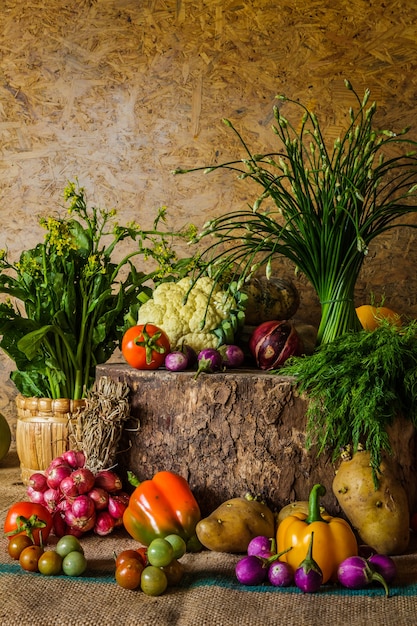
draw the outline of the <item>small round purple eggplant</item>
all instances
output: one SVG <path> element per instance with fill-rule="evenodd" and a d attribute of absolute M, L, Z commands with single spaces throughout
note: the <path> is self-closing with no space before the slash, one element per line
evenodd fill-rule
<path fill-rule="evenodd" d="M 313 593 L 319 590 L 323 581 L 323 574 L 321 569 L 315 560 L 313 559 L 312 554 L 314 532 L 311 532 L 310 541 L 306 557 L 305 558 L 296 570 L 294 574 L 294 581 L 297 587 L 305 593 Z"/>
<path fill-rule="evenodd" d="M 223 363 L 225 367 L 230 368 L 235 368 L 240 367 L 243 363 L 245 358 L 243 350 L 239 346 L 231 344 L 226 345 L 221 345 L 218 349 L 223 359 Z"/>
<path fill-rule="evenodd" d="M 395 580 L 397 573 L 397 567 L 395 562 L 390 556 L 381 554 L 372 554 L 367 560 L 371 567 L 383 577 L 387 584 L 391 584 Z"/>
<path fill-rule="evenodd" d="M 198 368 L 195 376 L 195 380 L 199 376 L 201 372 L 213 373 L 222 369 L 223 364 L 223 360 L 221 355 L 219 351 L 213 348 L 205 348 L 199 352 L 198 357 Z"/>
<path fill-rule="evenodd" d="M 187 355 L 181 351 L 173 351 L 166 355 L 164 364 L 167 369 L 174 372 L 183 371 L 189 367 L 189 363 Z"/>
<path fill-rule="evenodd" d="M 247 555 L 254 555 L 263 558 L 268 558 L 276 554 L 276 542 L 274 538 L 269 538 L 265 536 L 257 536 L 250 541 L 247 548 Z"/>
<path fill-rule="evenodd" d="M 240 583 L 245 585 L 254 586 L 262 584 L 266 580 L 268 570 L 263 560 L 254 555 L 248 555 L 238 561 L 235 568 L 235 572 L 237 579 Z"/>
<path fill-rule="evenodd" d="M 337 573 L 338 581 L 344 586 L 350 589 L 361 589 L 367 586 L 374 581 L 379 582 L 384 588 L 387 597 L 389 594 L 388 586 L 383 576 L 372 568 L 364 557 L 358 556 L 352 556 L 344 560 L 339 566 Z"/>
<path fill-rule="evenodd" d="M 294 577 L 294 573 L 293 569 L 289 563 L 280 561 L 274 561 L 268 569 L 268 579 L 270 583 L 274 586 L 279 587 L 286 587 L 292 584 Z"/>

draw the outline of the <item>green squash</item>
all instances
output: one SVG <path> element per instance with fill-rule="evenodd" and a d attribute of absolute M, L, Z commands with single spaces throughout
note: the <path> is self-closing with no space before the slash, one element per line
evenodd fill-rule
<path fill-rule="evenodd" d="M 4 458 L 8 452 L 10 447 L 11 441 L 11 432 L 9 424 L 4 415 L 0 413 L 0 460 Z"/>
<path fill-rule="evenodd" d="M 293 283 L 289 280 L 284 278 L 272 277 L 269 279 L 265 276 L 254 277 L 241 289 L 248 297 L 245 309 L 245 324 L 250 325 L 258 325 L 265 321 L 278 320 L 287 320 L 293 317 L 300 305 L 300 297 L 297 289 Z"/>

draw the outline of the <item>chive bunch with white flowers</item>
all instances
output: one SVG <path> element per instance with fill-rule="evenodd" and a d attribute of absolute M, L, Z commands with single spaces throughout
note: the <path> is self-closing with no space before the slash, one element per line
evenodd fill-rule
<path fill-rule="evenodd" d="M 263 191 L 249 208 L 235 210 L 209 221 L 197 237 L 200 242 L 210 236 L 215 238 L 201 253 L 210 266 L 213 277 L 220 279 L 225 271 L 234 272 L 234 280 L 245 281 L 261 266 L 266 266 L 266 274 L 270 274 L 272 260 L 279 255 L 286 257 L 305 275 L 317 293 L 321 306 L 321 320 L 316 344 L 327 343 L 349 331 L 358 331 L 361 327 L 355 311 L 354 289 L 371 240 L 399 225 L 416 226 L 397 219 L 417 211 L 417 169 L 416 142 L 405 137 L 409 128 L 397 133 L 374 129 L 375 102 L 367 108 L 370 92 L 366 90 L 362 101 L 349 82 L 345 81 L 346 88 L 354 94 L 359 107 L 349 109 L 349 125 L 344 134 L 329 148 L 316 115 L 301 103 L 279 95 L 278 100 L 299 106 L 303 114 L 299 130 L 283 116 L 278 105 L 274 107 L 275 122 L 272 128 L 280 143 L 278 151 L 266 154 L 253 154 L 239 132 L 229 120 L 223 120 L 236 134 L 245 151 L 245 158 L 207 167 L 174 170 L 175 174 L 203 170 L 207 173 L 222 168 L 237 172 L 240 179 L 249 178 L 261 185 Z"/>

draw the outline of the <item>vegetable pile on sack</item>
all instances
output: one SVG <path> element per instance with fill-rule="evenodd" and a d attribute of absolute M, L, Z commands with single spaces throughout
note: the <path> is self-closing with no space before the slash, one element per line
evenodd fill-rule
<path fill-rule="evenodd" d="M 190 277 L 186 277 L 176 282 L 166 282 L 159 285 L 153 290 L 152 297 L 142 304 L 139 309 L 137 323 L 140 325 L 152 323 L 164 331 L 168 337 L 172 351 L 181 349 L 185 345 L 190 346 L 196 353 L 205 348 L 215 348 L 223 344 L 233 344 L 236 332 L 243 326 L 246 296 L 238 291 L 235 283 L 231 284 L 225 289 L 208 276 L 200 276 L 194 280 Z"/>

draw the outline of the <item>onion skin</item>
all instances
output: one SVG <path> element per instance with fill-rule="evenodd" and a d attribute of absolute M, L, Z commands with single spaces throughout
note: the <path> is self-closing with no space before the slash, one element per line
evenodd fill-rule
<path fill-rule="evenodd" d="M 301 356 L 303 349 L 303 344 L 301 339 L 292 323 L 284 320 L 274 320 L 260 324 L 253 332 L 249 340 L 249 348 L 252 355 L 255 359 L 258 368 L 265 370 L 270 370 L 278 368 L 283 365 L 288 358 L 292 356 Z"/>

